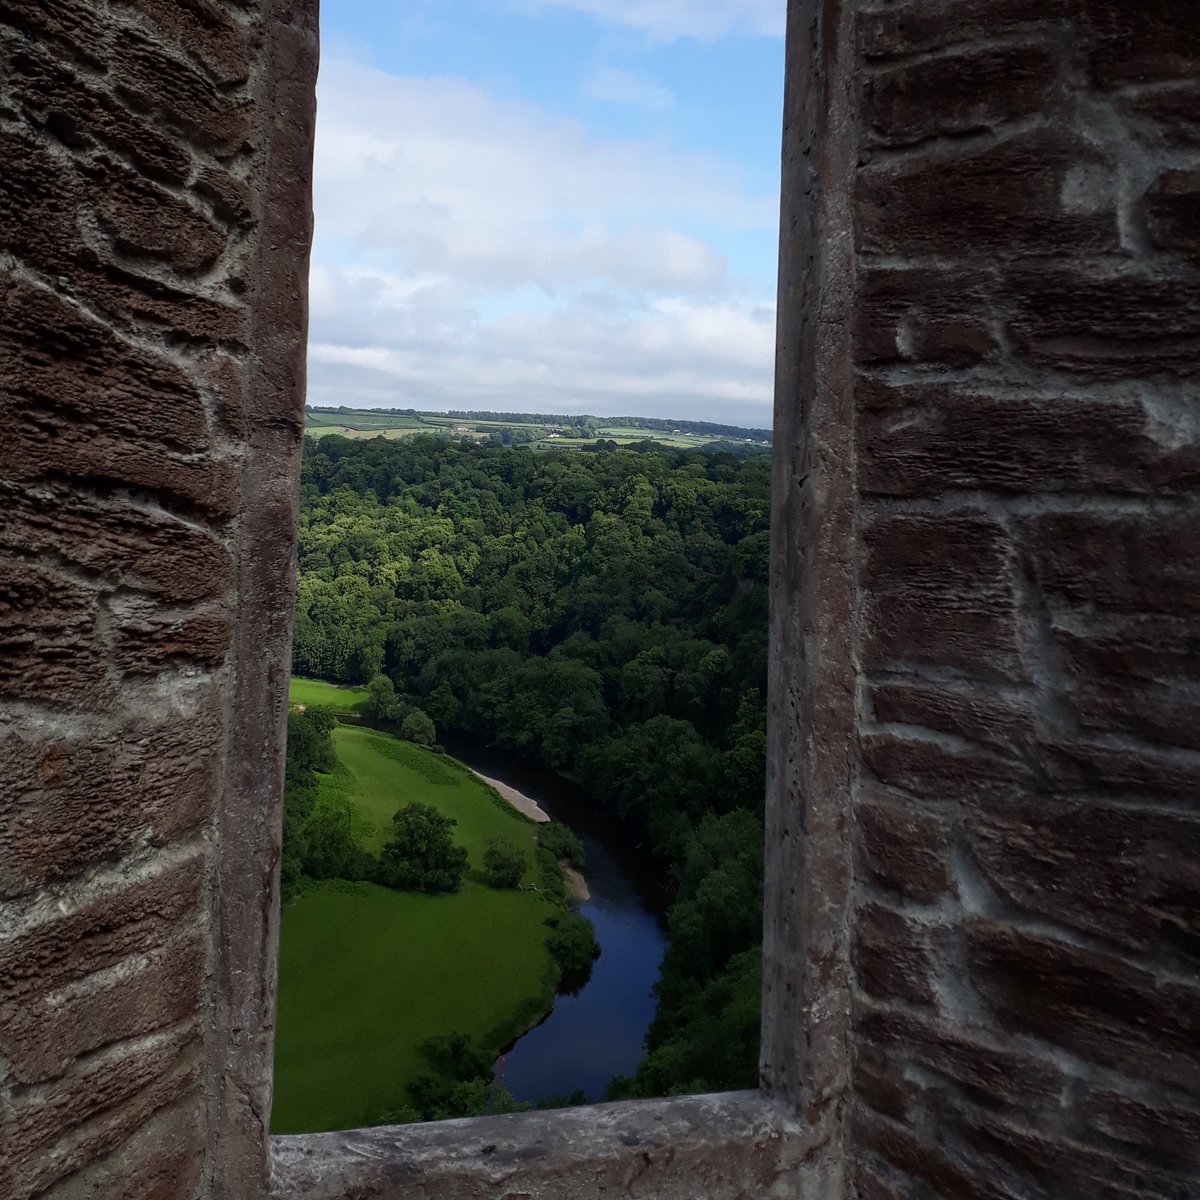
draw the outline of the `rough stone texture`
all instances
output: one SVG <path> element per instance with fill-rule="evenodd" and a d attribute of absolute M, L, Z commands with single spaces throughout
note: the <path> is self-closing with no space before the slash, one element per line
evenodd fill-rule
<path fill-rule="evenodd" d="M 762 1092 L 268 1141 L 278 845 L 303 357 L 316 0 L 0 0 L 0 413 L 0 1196 L 148 1200 L 368 1200 L 630 1196 L 847 1200 L 1180 1200 L 1200 1194 L 1200 818 L 1200 249 L 1200 5 L 1153 0 L 789 0 L 774 507 Z"/>
<path fill-rule="evenodd" d="M 859 701 L 854 791 L 856 887 L 851 1176 L 863 1200 L 1169 1198 L 1200 1195 L 1197 1047 L 1200 1043 L 1200 866 L 1197 609 L 1200 592 L 1200 274 L 1197 253 L 1200 147 L 1194 78 L 1200 63 L 1200 9 L 1163 0 L 1133 7 L 1115 0 L 863 0 L 858 11 L 857 165 L 854 173 L 856 262 L 842 282 L 856 298 L 854 475 L 857 482 Z"/>
<path fill-rule="evenodd" d="M 530 1113 L 407 1127 L 274 1139 L 273 1200 L 454 1200 L 469 1197 L 494 1197 L 501 1200 L 559 1200 L 616 1195 L 646 1200 L 742 1200 L 749 1197 L 784 1200 L 827 1194 L 813 1188 L 810 1162 L 818 1135 L 793 1115 L 787 1105 L 753 1092 L 603 1106 L 550 1113 Z"/>
<path fill-rule="evenodd" d="M 854 599 L 852 590 L 853 480 L 845 467 L 852 452 L 853 378 L 850 343 L 852 298 L 843 285 L 852 263 L 850 194 L 840 185 L 854 165 L 850 103 L 839 83 L 852 69 L 853 49 L 847 8 L 824 0 L 794 0 L 789 9 L 785 98 L 773 499 L 763 975 L 764 980 L 760 1078 L 766 1094 L 788 1100 L 813 1129 L 818 1146 L 803 1195 L 840 1197 L 845 1192 L 844 1115 L 851 1082 L 846 1047 L 849 1014 L 850 770 L 854 728 L 854 676 L 850 656 Z"/>
<path fill-rule="evenodd" d="M 272 881 L 280 780 L 301 412 L 316 5 L 264 0 L 0 0 L 0 414 L 0 868 L 0 1196 L 9 1197 L 251 1197 L 265 1194 L 274 927 Z"/>

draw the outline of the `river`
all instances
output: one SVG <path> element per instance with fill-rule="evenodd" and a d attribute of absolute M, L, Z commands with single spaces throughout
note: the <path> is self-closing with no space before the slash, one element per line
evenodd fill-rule
<path fill-rule="evenodd" d="M 632 1074 L 644 1054 L 644 1036 L 654 1014 L 655 1003 L 651 990 L 657 979 L 666 941 L 663 925 L 665 892 L 647 857 L 628 845 L 628 833 L 610 816 L 598 810 L 584 791 L 566 779 L 500 751 L 446 735 L 442 740 L 448 752 L 476 771 L 509 785 L 535 801 L 551 818 L 570 827 L 582 841 L 588 863 L 585 873 L 591 895 L 579 909 L 592 921 L 602 953 L 579 990 L 559 995 L 549 1016 L 510 1047 L 496 1064 L 496 1078 L 519 1100 L 534 1103 L 582 1091 L 589 1100 L 601 1100 L 610 1077 Z"/>

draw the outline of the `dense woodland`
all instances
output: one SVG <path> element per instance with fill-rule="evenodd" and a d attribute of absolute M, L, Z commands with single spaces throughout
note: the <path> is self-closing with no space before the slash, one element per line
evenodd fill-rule
<path fill-rule="evenodd" d="M 634 1080 L 616 1081 L 614 1095 L 652 1095 L 684 1090 L 753 1086 L 756 1080 L 764 772 L 769 466 L 768 456 L 654 449 L 541 452 L 425 437 L 361 441 L 328 436 L 306 446 L 303 470 L 294 671 L 338 682 L 372 684 L 381 704 L 395 691 L 398 716 L 426 713 L 436 727 L 503 746 L 574 778 L 625 821 L 632 838 L 660 860 L 675 889 L 669 916 L 670 941 L 647 1058 Z"/>

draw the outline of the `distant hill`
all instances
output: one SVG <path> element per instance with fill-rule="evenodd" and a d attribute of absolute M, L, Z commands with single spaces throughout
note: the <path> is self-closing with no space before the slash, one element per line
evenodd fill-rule
<path fill-rule="evenodd" d="M 646 441 L 684 448 L 697 448 L 719 442 L 733 449 L 770 445 L 771 431 L 710 422 L 631 416 L 603 418 L 587 415 L 542 414 L 481 411 L 420 412 L 414 409 L 357 409 L 325 406 L 306 409 L 306 432 L 317 437 L 335 433 L 354 438 L 375 437 L 399 438 L 423 432 L 483 439 L 497 439 L 508 445 L 532 445 L 543 449 L 592 446 L 598 439 L 624 446 Z"/>

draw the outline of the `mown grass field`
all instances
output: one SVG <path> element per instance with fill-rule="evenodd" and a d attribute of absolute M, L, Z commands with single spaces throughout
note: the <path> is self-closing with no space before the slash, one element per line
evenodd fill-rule
<path fill-rule="evenodd" d="M 329 707 L 336 712 L 351 713 L 362 712 L 367 698 L 366 688 L 344 687 L 320 680 L 292 677 L 289 686 L 289 701 L 292 705 L 319 706 Z"/>
<path fill-rule="evenodd" d="M 453 760 L 365 728 L 340 726 L 333 732 L 341 769 L 322 781 L 318 803 L 349 807 L 357 839 L 374 852 L 384 844 L 392 812 L 413 800 L 429 804 L 458 821 L 454 839 L 469 850 L 469 870 L 459 894 L 438 897 L 396 892 L 369 884 L 317 884 L 283 909 L 272 1131 L 280 1133 L 342 1129 L 368 1124 L 405 1102 L 405 1085 L 426 1067 L 419 1048 L 425 1038 L 458 1030 L 496 1051 L 550 1006 L 557 971 L 545 947 L 545 921 L 555 907 L 537 893 L 492 890 L 478 876 L 485 842 L 500 836 L 528 848 L 532 879 L 534 827 Z"/>

